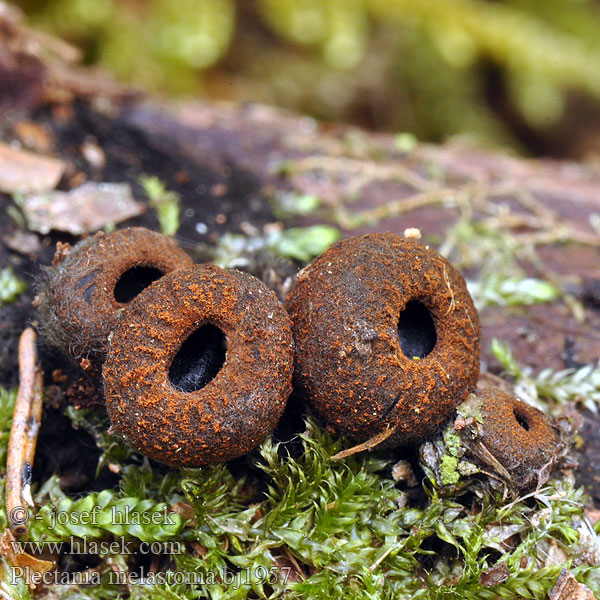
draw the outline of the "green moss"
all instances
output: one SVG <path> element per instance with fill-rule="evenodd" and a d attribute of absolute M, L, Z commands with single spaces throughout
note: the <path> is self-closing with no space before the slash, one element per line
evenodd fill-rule
<path fill-rule="evenodd" d="M 324 251 L 341 236 L 340 231 L 328 225 L 316 225 L 308 227 L 282 228 L 270 230 L 262 235 L 249 236 L 227 233 L 220 237 L 215 251 L 214 262 L 223 268 L 242 268 L 248 265 L 252 254 L 267 251 L 282 257 L 290 258 L 302 262 L 307 262 Z"/>
<path fill-rule="evenodd" d="M 528 305 L 551 302 L 561 297 L 561 292 L 557 287 L 549 282 L 534 278 L 526 277 L 506 277 L 496 274 L 490 274 L 477 282 L 469 282 L 469 290 L 477 307 L 482 308 L 486 306 L 503 306 Z"/>
<path fill-rule="evenodd" d="M 156 177 L 152 176 L 143 176 L 139 178 L 139 182 L 148 198 L 151 207 L 155 209 L 159 223 L 161 233 L 166 236 L 174 236 L 179 228 L 180 222 L 180 199 L 178 194 L 172 191 L 167 191 L 165 184 Z"/>
<path fill-rule="evenodd" d="M 2 499 L 0 501 L 0 529 L 4 529 L 8 523 L 7 515 L 5 510 L 4 501 L 5 473 L 9 439 L 12 424 L 13 410 L 17 395 L 17 389 L 10 390 L 0 387 L 0 495 Z"/>
<path fill-rule="evenodd" d="M 167 503 L 156 503 L 151 499 L 122 496 L 110 490 L 104 490 L 97 494 L 92 493 L 76 500 L 67 497 L 53 498 L 53 502 L 44 504 L 30 520 L 29 531 L 30 539 L 36 541 L 62 541 L 69 542 L 75 538 L 90 540 L 96 540 L 111 537 L 117 541 L 119 537 L 152 543 L 174 539 L 183 527 L 183 521 L 180 515 L 170 512 Z"/>
<path fill-rule="evenodd" d="M 457 483 L 460 479 L 460 475 L 457 469 L 459 461 L 455 456 L 443 455 L 441 458 L 440 469 L 441 481 L 443 485 L 448 485 Z"/>
<path fill-rule="evenodd" d="M 0 469 L 4 471 L 6 463 L 8 444 L 12 422 L 13 411 L 17 393 L 17 389 L 8 390 L 4 388 L 0 387 Z"/>
<path fill-rule="evenodd" d="M 419 465 L 428 475 L 422 486 L 405 493 L 392 476 L 393 459 L 384 451 L 353 455 L 341 462 L 330 458 L 351 442 L 330 433 L 310 418 L 304 431 L 287 444 L 266 440 L 240 470 L 240 464 L 177 471 L 153 464 L 134 453 L 114 455 L 112 463 L 120 474 L 119 487 L 71 498 L 64 494 L 55 475 L 37 490 L 35 517 L 30 520 L 30 540 L 64 542 L 66 551 L 78 540 L 127 543 L 137 554 L 109 549 L 100 556 L 100 582 L 78 589 L 78 599 L 135 598 L 186 599 L 201 598 L 244 599 L 273 598 L 390 598 L 434 600 L 440 598 L 545 598 L 565 566 L 596 593 L 600 593 L 600 572 L 585 561 L 598 554 L 600 542 L 585 516 L 586 496 L 572 482 L 568 474 L 557 473 L 545 486 L 524 496 L 507 498 L 502 489 L 491 486 L 483 473 L 473 477 L 473 465 L 465 460 L 459 437 L 450 425 L 445 434 L 429 442 L 430 465 L 422 458 Z M 143 542 L 176 543 L 161 555 L 155 576 L 143 583 L 134 578 L 139 569 Z M 106 424 L 100 414 L 90 410 L 82 415 L 70 415 L 76 425 L 89 429 L 102 449 L 113 443 L 103 431 Z M 489 589 L 479 582 L 480 574 L 502 561 L 511 573 L 507 580 Z M 0 427 L 8 428 L 14 395 L 1 393 Z M 545 564 L 551 548 L 559 548 L 565 560 L 558 565 Z M 48 588 L 55 598 L 69 597 L 69 588 L 59 584 Z M 130 578 L 128 585 L 116 582 L 111 573 Z M 7 594 L 18 596 L 23 587 L 9 586 Z M 82 523 L 83 514 L 95 514 L 93 523 Z M 437 477 L 432 472 L 436 459 L 440 467 Z"/>
<path fill-rule="evenodd" d="M 530 497 L 507 504 L 498 497 L 481 495 L 474 508 L 471 500 L 462 505 L 459 497 L 440 497 L 435 488 L 430 489 L 427 502 L 401 504 L 402 494 L 391 477 L 391 463 L 380 455 L 352 456 L 344 462 L 329 460 L 346 442 L 327 433 L 313 421 L 308 421 L 306 432 L 301 435 L 302 451 L 292 453 L 282 444 L 263 443 L 258 464 L 266 477 L 265 495 L 257 493 L 251 480 L 234 477 L 225 465 L 171 473 L 167 480 L 149 465 L 125 465 L 121 491 L 90 494 L 76 501 L 64 497 L 54 482 L 36 500 L 44 503 L 44 496 L 52 501 L 39 509 L 40 520 L 31 531 L 36 540 L 47 527 L 52 505 L 70 515 L 99 507 L 100 523 L 87 529 L 67 524 L 52 532 L 52 539 L 66 539 L 71 535 L 88 536 L 92 539 L 167 539 L 185 542 L 186 551 L 170 555 L 172 565 L 165 572 L 195 574 L 197 585 L 169 584 L 157 580 L 151 585 L 132 584 L 131 595 L 158 598 L 279 598 L 322 598 L 324 593 L 347 598 L 387 597 L 432 599 L 441 597 L 508 598 L 518 594 L 540 599 L 551 588 L 562 568 L 534 567 L 543 564 L 547 543 L 559 543 L 569 560 L 582 551 L 583 494 L 566 481 L 554 480 Z M 139 514 L 162 509 L 161 500 L 170 505 L 176 502 L 190 507 L 193 520 L 170 529 L 122 530 L 103 520 L 110 506 L 127 507 Z M 499 550 L 512 575 L 492 591 L 479 584 L 479 574 L 494 564 L 486 557 Z M 108 598 L 116 591 L 105 583 L 85 589 L 87 597 Z M 456 483 L 458 458 L 446 456 L 447 483 Z M 592 570 L 584 566 L 574 570 L 581 580 L 599 589 Z M 431 545 L 444 543 L 454 550 L 436 552 L 434 561 L 427 559 Z M 121 556 L 122 566 L 129 573 L 134 567 L 131 556 Z M 521 566 L 524 556 L 530 561 L 527 567 Z M 503 543 L 511 536 L 511 546 Z"/>
<path fill-rule="evenodd" d="M 11 267 L 6 267 L 0 271 L 0 306 L 14 302 L 18 297 L 22 293 L 27 289 L 27 285 L 15 275 Z"/>

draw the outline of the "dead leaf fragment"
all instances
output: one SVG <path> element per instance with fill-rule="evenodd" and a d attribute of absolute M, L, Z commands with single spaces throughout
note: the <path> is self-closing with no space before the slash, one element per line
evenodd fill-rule
<path fill-rule="evenodd" d="M 392 470 L 392 477 L 395 482 L 401 481 L 405 482 L 410 487 L 414 487 L 418 485 L 418 482 L 416 478 L 413 470 L 410 464 L 407 460 L 401 460 L 393 465 Z"/>
<path fill-rule="evenodd" d="M 18 543 L 8 527 L 0 536 L 0 555 L 4 557 L 13 567 L 26 568 L 31 572 L 39 573 L 43 574 L 50 571 L 55 565 L 50 561 L 39 559 L 19 549 L 19 541 Z"/>
<path fill-rule="evenodd" d="M 99 170 L 104 168 L 106 165 L 106 157 L 104 151 L 98 144 L 91 141 L 86 141 L 81 147 L 81 152 L 86 161 L 95 169 Z"/>
<path fill-rule="evenodd" d="M 591 590 L 583 584 L 579 583 L 571 573 L 567 569 L 563 570 L 550 594 L 550 600 L 594 600 L 595 598 Z"/>
<path fill-rule="evenodd" d="M 51 152 L 54 147 L 54 141 L 50 132 L 47 127 L 32 121 L 21 121 L 13 127 L 14 132 L 25 147 L 33 151 L 44 153 Z"/>
<path fill-rule="evenodd" d="M 63 242 L 58 241 L 56 245 L 55 253 L 53 259 L 52 265 L 56 266 L 63 260 L 64 260 L 71 250 L 72 246 L 67 242 L 63 243 Z"/>
<path fill-rule="evenodd" d="M 171 511 L 175 513 L 180 515 L 185 521 L 193 521 L 195 514 L 193 507 L 191 505 L 181 502 L 175 502 L 171 507 Z"/>
<path fill-rule="evenodd" d="M 15 231 L 4 236 L 3 236 L 2 240 L 7 247 L 14 251 L 24 255 L 36 255 L 42 250 L 42 245 L 37 235 L 30 232 L 19 230 L 15 230 Z"/>
<path fill-rule="evenodd" d="M 544 562 L 544 566 L 547 566 L 563 564 L 569 559 L 566 553 L 552 537 L 550 539 L 546 548 L 544 548 L 544 552 L 546 556 Z"/>
<path fill-rule="evenodd" d="M 35 193 L 46 192 L 55 188 L 63 174 L 65 167 L 64 161 L 58 159 L 39 155 L 34 153 L 12 147 L 0 141 L 0 191 L 7 193 Z"/>
<path fill-rule="evenodd" d="M 479 577 L 479 583 L 486 587 L 493 587 L 505 582 L 510 576 L 510 570 L 504 562 L 501 562 L 493 567 L 482 572 Z"/>
<path fill-rule="evenodd" d="M 134 200 L 129 184 L 100 183 L 88 182 L 68 192 L 56 192 L 26 196 L 21 207 L 31 230 L 47 235 L 52 229 L 77 235 L 96 231 L 109 224 L 117 223 L 141 214 L 145 207 Z"/>
<path fill-rule="evenodd" d="M 600 521 L 600 510 L 594 509 L 585 509 L 585 514 L 590 521 L 593 526 L 599 519 Z"/>

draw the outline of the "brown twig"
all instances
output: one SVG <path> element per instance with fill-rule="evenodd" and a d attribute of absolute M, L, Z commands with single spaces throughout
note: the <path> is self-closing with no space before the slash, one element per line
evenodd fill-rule
<path fill-rule="evenodd" d="M 37 337 L 33 328 L 26 328 L 22 333 L 19 344 L 19 370 L 20 382 L 13 415 L 13 419 L 8 448 L 6 486 L 6 505 L 11 531 L 17 535 L 27 534 L 27 499 L 32 468 L 41 420 L 43 392 L 43 374 L 38 364 L 36 344 Z"/>
<path fill-rule="evenodd" d="M 293 566 L 299 576 L 303 581 L 307 579 L 307 577 L 299 563 L 286 545 L 283 546 L 283 551 L 286 556 Z"/>
<path fill-rule="evenodd" d="M 422 176 L 417 172 L 408 168 L 399 162 L 387 163 L 351 158 L 347 156 L 310 155 L 293 161 L 291 168 L 292 174 L 299 174 L 314 171 L 322 171 L 331 176 L 343 174 L 351 179 L 351 189 L 356 192 L 369 183 L 376 181 L 398 181 L 403 182 L 417 190 L 424 191 L 432 190 L 437 187 L 437 183 Z"/>
<path fill-rule="evenodd" d="M 10 529 L 5 529 L 0 535 L 0 554 L 11 566 L 26 569 L 33 573 L 37 573 L 41 575 L 48 572 L 54 567 L 54 563 L 31 555 L 22 549 L 19 549 L 19 544 L 15 539 Z M 0 598 L 8 598 L 8 596 L 0 592 Z"/>
<path fill-rule="evenodd" d="M 397 428 L 397 424 L 388 428 L 381 433 L 360 444 L 344 450 L 330 457 L 330 460 L 336 461 L 366 450 L 371 450 L 383 442 L 393 434 Z"/>
<path fill-rule="evenodd" d="M 338 218 L 343 226 L 349 229 L 368 224 L 372 224 L 388 218 L 396 217 L 423 207 L 429 206 L 446 202 L 456 202 L 456 192 L 449 188 L 440 188 L 392 201 L 377 207 L 356 212 L 339 209 L 338 214 Z"/>

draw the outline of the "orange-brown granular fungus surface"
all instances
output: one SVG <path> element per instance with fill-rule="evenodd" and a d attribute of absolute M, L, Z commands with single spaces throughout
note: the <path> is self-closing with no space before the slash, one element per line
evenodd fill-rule
<path fill-rule="evenodd" d="M 77 244 L 65 254 L 64 250 L 56 253 L 54 266 L 47 268 L 40 289 L 40 315 L 44 334 L 52 342 L 62 347 L 74 358 L 105 352 L 107 337 L 116 324 L 120 313 L 133 297 L 153 281 L 174 270 L 192 263 L 191 258 L 170 239 L 155 232 L 142 228 L 128 228 L 108 234 L 101 232 Z"/>
<path fill-rule="evenodd" d="M 544 467 L 549 466 L 556 461 L 561 445 L 559 434 L 550 421 L 541 411 L 499 389 L 493 388 L 485 388 L 474 391 L 478 403 L 482 421 L 478 426 L 479 438 L 490 452 L 506 470 L 518 487 L 524 487 L 536 483 L 538 472 Z"/>
<path fill-rule="evenodd" d="M 194 467 L 221 462 L 244 454 L 261 442 L 274 428 L 282 413 L 291 390 L 293 366 L 293 342 L 289 318 L 274 293 L 258 280 L 247 274 L 210 265 L 199 265 L 184 268 L 163 277 L 141 293 L 128 307 L 126 316 L 111 337 L 109 350 L 103 371 L 106 401 L 114 430 L 136 449 L 160 462 L 176 466 Z M 185 351 L 186 340 L 197 331 L 206 332 L 212 341 L 187 357 L 178 383 L 173 384 L 173 365 Z M 223 363 L 216 366 L 214 376 L 204 377 L 202 370 L 218 353 L 218 332 L 224 335 L 226 349 Z M 186 390 L 190 373 L 199 368 L 200 375 L 191 392 Z"/>
<path fill-rule="evenodd" d="M 300 272 L 297 283 L 287 300 L 286 307 L 292 319 L 296 350 L 295 383 L 323 420 L 360 442 L 394 429 L 386 444 L 395 445 L 412 442 L 432 434 L 475 386 L 479 373 L 480 331 L 478 317 L 462 276 L 438 253 L 410 239 L 391 234 L 370 234 L 345 240 L 333 246 Z"/>

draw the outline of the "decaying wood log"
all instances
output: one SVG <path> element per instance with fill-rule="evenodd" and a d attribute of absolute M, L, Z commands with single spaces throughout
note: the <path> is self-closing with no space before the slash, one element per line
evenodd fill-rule
<path fill-rule="evenodd" d="M 263 106 L 240 107 L 197 102 L 172 111 L 153 105 L 135 105 L 121 112 L 122 122 L 144 136 L 145 141 L 158 151 L 175 153 L 191 163 L 216 172 L 245 171 L 263 196 L 273 195 L 274 190 L 288 190 L 300 194 L 317 194 L 325 206 L 320 214 L 295 220 L 294 224 L 308 224 L 323 218 L 343 228 L 346 234 L 380 231 L 402 232 L 408 227 L 419 227 L 426 239 L 443 236 L 461 217 L 504 232 L 525 248 L 537 248 L 539 261 L 526 266 L 531 273 L 576 289 L 600 277 L 600 235 L 593 225 L 600 211 L 600 170 L 597 165 L 577 165 L 548 160 L 526 160 L 458 145 L 439 147 L 420 144 L 409 152 L 399 151 L 392 135 L 373 135 L 345 127 L 326 128 L 305 117 L 297 117 Z M 537 368 L 548 367 L 563 368 L 566 339 L 573 345 L 577 362 L 595 362 L 600 355 L 600 312 L 588 307 L 580 323 L 562 302 L 515 309 L 486 309 L 483 314 L 485 360 L 493 361 L 488 348 L 492 336 L 512 341 L 517 358 Z"/>

